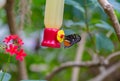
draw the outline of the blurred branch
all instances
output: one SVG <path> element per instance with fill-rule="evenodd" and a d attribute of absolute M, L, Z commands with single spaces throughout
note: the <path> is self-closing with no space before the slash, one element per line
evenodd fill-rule
<path fill-rule="evenodd" d="M 28 76 L 26 68 L 26 63 L 24 59 L 21 63 L 19 60 L 18 65 L 19 72 L 18 72 L 20 76 L 19 75 L 20 80 L 24 80 L 28 79 Z"/>
<path fill-rule="evenodd" d="M 86 48 L 86 50 L 90 55 L 92 57 L 93 61 L 98 60 L 100 60 L 97 58 L 99 58 L 98 54 L 93 51 L 92 49 L 88 48 Z"/>
<path fill-rule="evenodd" d="M 30 17 L 32 12 L 31 12 L 30 6 L 32 1 L 32 0 L 27 1 L 27 0 L 20 0 L 20 2 L 19 2 L 19 15 L 20 15 L 20 23 L 19 23 L 19 28 L 20 30 L 23 30 L 24 25 L 26 22 L 29 21 L 29 25 L 31 20 Z M 27 19 L 27 20 L 26 19 Z M 26 21 L 25 20 L 26 20 Z"/>
<path fill-rule="evenodd" d="M 85 12 L 84 17 L 85 20 L 86 30 L 89 34 L 90 33 L 89 28 L 88 17 L 88 13 L 87 4 L 87 0 L 84 0 L 84 8 Z"/>
<path fill-rule="evenodd" d="M 5 8 L 7 16 L 8 23 L 11 35 L 12 34 L 16 34 L 15 24 L 15 20 L 14 7 L 14 0 L 7 0 Z"/>
<path fill-rule="evenodd" d="M 81 36 L 82 39 L 81 40 L 79 43 L 79 45 L 77 50 L 76 59 L 75 57 L 75 62 L 81 62 L 83 53 L 84 51 L 85 44 L 87 35 L 87 33 L 83 33 Z M 73 67 L 72 77 L 71 81 L 78 81 L 79 71 L 80 73 L 80 68 L 76 67 L 74 69 Z"/>
<path fill-rule="evenodd" d="M 119 40 L 120 42 L 120 25 L 118 20 L 114 12 L 114 10 L 112 6 L 108 1 L 109 0 L 98 0 L 98 1 L 103 8 L 106 13 L 109 17 L 113 26 L 114 29 L 116 33 Z"/>
<path fill-rule="evenodd" d="M 112 58 L 120 55 L 120 51 L 116 52 L 115 52 L 109 55 L 104 61 L 106 64 L 109 64 L 109 60 L 112 59 Z"/>
<path fill-rule="evenodd" d="M 114 32 L 111 30 L 109 30 L 106 35 L 109 39 L 112 34 Z"/>
<path fill-rule="evenodd" d="M 93 67 L 102 65 L 99 63 L 101 62 L 94 61 L 96 62 L 91 61 L 93 62 L 67 62 L 62 64 L 57 68 L 52 71 L 46 78 L 46 80 L 51 81 L 51 79 L 52 79 L 54 75 L 63 70 L 67 68 L 74 67 L 90 67 L 94 66 Z"/>
<path fill-rule="evenodd" d="M 87 50 L 90 54 L 92 57 L 93 61 L 101 59 L 101 60 L 104 59 L 104 60 L 104 64 L 107 64 L 105 65 L 109 64 L 110 60 L 111 59 L 117 56 L 120 56 L 120 51 L 112 53 L 113 54 L 109 54 L 109 56 L 107 58 L 103 59 L 105 58 L 97 55 L 99 54 L 97 54 L 91 49 L 87 48 Z M 100 70 L 102 71 L 106 70 L 104 66 L 100 66 Z"/>
<path fill-rule="evenodd" d="M 119 62 L 115 64 L 105 70 L 96 77 L 88 81 L 101 81 L 106 77 L 115 71 L 119 68 L 120 68 L 120 62 Z"/>
<path fill-rule="evenodd" d="M 26 10 L 27 1 L 25 0 L 20 0 L 19 4 L 19 8 L 20 12 L 19 11 L 20 15 L 20 22 L 19 26 L 20 30 L 22 30 L 24 25 L 25 20 Z"/>
<path fill-rule="evenodd" d="M 107 59 L 100 58 L 96 60 L 85 62 L 67 62 L 62 64 L 58 67 L 53 70 L 50 74 L 49 73 L 47 77 L 46 75 L 46 80 L 51 81 L 51 80 L 53 77 L 55 75 L 59 72 L 67 68 L 74 67 L 95 67 L 104 66 L 108 65 L 110 59 L 117 56 L 117 55 L 120 55 L 119 52 L 120 54 L 120 51 L 117 52 L 110 54 L 111 55 L 106 58 Z M 96 79 L 96 81 L 97 81 L 97 80 Z"/>
<path fill-rule="evenodd" d="M 14 11 L 14 4 L 15 0 L 7 0 L 7 2 L 5 8 L 7 14 L 7 18 L 10 31 L 10 34 L 18 34 L 16 28 L 15 16 Z M 27 72 L 25 64 L 25 61 L 21 61 L 23 62 L 18 62 L 19 68 L 19 72 L 17 73 L 20 73 L 20 79 L 27 79 Z"/>

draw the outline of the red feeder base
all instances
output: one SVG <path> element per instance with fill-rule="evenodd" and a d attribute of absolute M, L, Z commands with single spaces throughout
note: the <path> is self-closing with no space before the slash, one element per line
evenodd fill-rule
<path fill-rule="evenodd" d="M 44 35 L 43 40 L 41 45 L 43 46 L 55 48 L 60 48 L 60 44 L 57 40 L 57 33 L 59 30 L 60 29 L 50 28 L 45 28 L 44 31 Z"/>

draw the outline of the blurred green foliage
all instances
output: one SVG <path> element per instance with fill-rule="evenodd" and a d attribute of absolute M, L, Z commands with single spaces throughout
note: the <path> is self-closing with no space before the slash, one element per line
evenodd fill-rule
<path fill-rule="evenodd" d="M 120 46 L 118 40 L 114 31 L 112 27 L 111 23 L 109 19 L 97 1 L 98 0 L 65 0 L 64 16 L 63 20 L 63 24 L 62 29 L 66 31 L 66 34 L 75 33 L 82 34 L 80 33 L 87 32 L 87 29 L 85 21 L 87 21 L 88 27 L 91 34 L 94 41 L 95 42 L 93 42 L 88 34 L 87 38 L 85 48 L 90 48 L 97 52 L 103 56 L 106 56 L 111 53 L 116 51 L 120 50 Z M 74 61 L 78 45 L 77 44 L 67 49 L 64 49 L 63 44 L 62 47 L 60 49 L 46 48 L 44 48 L 40 47 L 39 51 L 34 53 L 28 52 L 28 56 L 25 58 L 29 79 L 36 79 L 34 80 L 44 79 L 47 74 L 48 73 L 52 71 L 55 67 L 60 65 L 62 63 L 69 61 Z M 45 4 L 45 0 L 32 0 L 32 3 L 29 4 L 31 9 L 32 14 L 30 14 L 30 18 L 31 22 L 29 23 L 25 21 L 24 29 L 25 33 L 29 35 L 30 34 L 38 30 L 43 30 L 44 26 L 44 18 Z M 54 77 L 53 81 L 70 81 L 72 69 L 70 68 L 59 73 Z M 83 68 L 81 69 L 81 73 L 79 76 L 79 81 L 85 81 L 92 77 L 96 76 L 95 75 L 90 73 L 88 68 Z M 115 9 L 115 12 L 120 22 L 120 10 L 119 5 L 120 7 L 120 1 L 118 0 L 109 0 Z M 38 70 L 38 72 L 31 71 L 30 67 L 34 64 L 41 65 L 41 67 L 43 63 L 45 65 L 48 67 L 44 70 Z M 0 21 L 1 21 L 5 24 L 7 23 L 6 18 L 6 13 L 4 9 L 0 9 Z M 6 54 L 5 54 L 1 52 L 0 55 L 0 70 L 5 62 L 6 63 L 7 58 Z M 91 57 L 87 51 L 85 50 L 82 58 L 84 62 L 85 61 L 91 60 Z M 17 81 L 18 75 L 18 71 L 12 72 L 11 70 L 12 77 L 11 81 Z M 18 14 L 19 7 L 18 6 L 20 0 L 14 0 L 16 1 L 15 6 L 15 10 L 16 16 L 18 16 L 19 12 Z M 14 56 L 11 60 L 11 63 L 15 64 L 17 68 L 17 63 L 14 59 L 16 58 Z M 111 33 L 108 37 L 107 35 L 110 31 Z M 87 14 L 87 19 L 86 16 L 86 12 Z M 16 17 L 16 21 L 17 19 L 18 17 Z M 86 10 L 87 8 L 87 12 Z"/>

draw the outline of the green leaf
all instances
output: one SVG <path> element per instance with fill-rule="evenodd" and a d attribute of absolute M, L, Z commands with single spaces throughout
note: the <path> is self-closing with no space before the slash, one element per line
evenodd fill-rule
<path fill-rule="evenodd" d="M 65 26 L 67 27 L 71 27 L 76 26 L 85 27 L 85 22 L 83 21 L 75 22 L 71 20 L 65 20 L 67 21 L 63 21 L 65 22 Z"/>
<path fill-rule="evenodd" d="M 75 32 L 69 29 L 65 30 L 64 29 L 65 35 L 75 34 Z"/>
<path fill-rule="evenodd" d="M 103 51 L 101 50 L 106 51 L 113 51 L 114 47 L 114 46 L 111 40 L 105 36 L 105 35 L 101 33 L 97 33 L 96 36 L 96 47 L 98 51 Z"/>
<path fill-rule="evenodd" d="M 7 73 L 1 72 L 0 73 L 0 81 L 2 79 L 2 81 L 10 81 L 11 77 L 11 75 Z M 2 76 L 4 75 L 4 77 Z M 1 78 L 3 77 L 3 79 Z"/>
<path fill-rule="evenodd" d="M 100 22 L 102 23 L 99 23 L 95 24 L 96 27 L 105 29 L 106 30 L 110 30 L 114 31 L 111 25 L 106 22 L 101 20 Z"/>
<path fill-rule="evenodd" d="M 74 7 L 84 13 L 85 12 L 83 7 L 77 2 L 73 0 L 65 0 L 65 3 L 68 5 L 70 5 Z"/>

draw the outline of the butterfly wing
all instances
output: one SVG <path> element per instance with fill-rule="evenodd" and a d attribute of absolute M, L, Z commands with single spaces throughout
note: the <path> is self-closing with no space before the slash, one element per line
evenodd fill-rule
<path fill-rule="evenodd" d="M 64 40 L 64 47 L 66 48 L 71 46 L 71 42 L 68 40 Z"/>
<path fill-rule="evenodd" d="M 65 36 L 64 45 L 65 48 L 69 48 L 70 47 L 81 40 L 81 37 L 77 34 L 73 34 Z"/>

